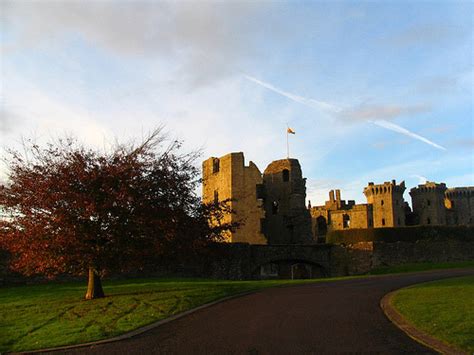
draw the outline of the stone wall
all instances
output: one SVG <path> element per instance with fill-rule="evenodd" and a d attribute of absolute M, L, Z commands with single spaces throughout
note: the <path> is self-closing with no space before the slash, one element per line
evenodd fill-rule
<path fill-rule="evenodd" d="M 445 262 L 474 261 L 474 241 L 448 240 L 432 240 L 427 239 L 411 242 L 362 242 L 344 245 L 330 244 L 308 245 L 253 245 L 246 243 L 221 243 L 212 245 L 206 252 L 196 258 L 189 258 L 185 262 L 152 267 L 137 272 L 118 275 L 110 275 L 109 278 L 122 277 L 155 277 L 166 275 L 174 275 L 196 277 L 209 277 L 219 279 L 242 280 L 270 278 L 308 278 L 315 277 L 356 275 L 366 273 L 375 268 L 421 262 Z M 0 275 L 0 284 L 22 282 L 36 283 L 46 281 L 41 278 L 25 278 L 9 272 L 5 268 Z"/>
<path fill-rule="evenodd" d="M 366 273 L 373 269 L 383 267 L 415 263 L 436 263 L 470 261 L 474 261 L 474 241 L 446 240 L 442 241 L 426 240 L 419 240 L 414 242 L 362 242 L 343 246 L 339 245 L 335 245 L 332 251 L 332 259 L 333 275 L 354 275 Z"/>

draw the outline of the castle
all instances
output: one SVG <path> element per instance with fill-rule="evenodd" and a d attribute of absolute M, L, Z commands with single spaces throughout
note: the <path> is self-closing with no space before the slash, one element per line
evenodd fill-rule
<path fill-rule="evenodd" d="M 395 180 L 381 184 L 370 183 L 364 188 L 367 204 L 356 204 L 354 200 L 342 201 L 340 190 L 330 190 L 329 199 L 323 206 L 305 206 L 306 194 L 306 181 L 303 177 L 301 167 L 297 159 L 284 159 L 275 161 L 269 164 L 262 174 L 256 165 L 251 161 L 246 167 L 243 152 L 228 154 L 219 158 L 211 157 L 203 162 L 203 202 L 210 203 L 228 200 L 233 213 L 225 217 L 227 222 L 237 222 L 241 224 L 236 230 L 227 234 L 226 241 L 254 244 L 310 244 L 322 239 L 331 230 L 400 227 L 411 225 L 474 225 L 474 187 L 460 187 L 448 189 L 444 183 L 428 182 L 410 190 L 413 209 L 404 201 L 403 194 L 406 188 L 404 182 L 397 184 Z"/>

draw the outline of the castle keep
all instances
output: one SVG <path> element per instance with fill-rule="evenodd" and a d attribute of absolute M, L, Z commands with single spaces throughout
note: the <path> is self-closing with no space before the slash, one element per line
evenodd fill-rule
<path fill-rule="evenodd" d="M 330 190 L 329 199 L 323 206 L 305 206 L 306 192 L 306 181 L 303 177 L 301 167 L 297 159 L 284 159 L 275 161 L 269 164 L 262 174 L 256 165 L 250 161 L 246 167 L 243 152 L 228 154 L 220 158 L 212 157 L 203 162 L 203 202 L 210 203 L 228 200 L 233 213 L 227 217 L 226 222 L 237 222 L 241 224 L 237 229 L 226 236 L 226 241 L 254 244 L 312 244 L 332 230 L 401 227 L 409 225 L 474 225 L 474 187 L 460 187 L 448 189 L 445 184 L 430 182 L 411 189 L 413 211 L 404 200 L 403 194 L 406 189 L 404 181 L 397 185 L 395 180 L 381 184 L 368 183 L 363 192 L 367 199 L 367 204 L 356 204 L 354 200 L 342 201 L 340 190 Z"/>
<path fill-rule="evenodd" d="M 237 153 L 231 153 L 219 158 L 212 157 L 203 162 L 203 199 L 205 203 L 230 200 L 230 206 L 234 213 L 227 217 L 229 221 L 238 222 L 243 225 L 235 231 L 230 233 L 226 236 L 228 242 L 244 242 L 252 244 L 303 244 L 312 242 L 311 221 L 311 216 L 305 205 L 306 193 L 306 181 L 302 176 L 302 171 L 297 159 L 284 159 L 272 162 L 262 174 L 252 161 L 246 167 L 243 152 Z"/>

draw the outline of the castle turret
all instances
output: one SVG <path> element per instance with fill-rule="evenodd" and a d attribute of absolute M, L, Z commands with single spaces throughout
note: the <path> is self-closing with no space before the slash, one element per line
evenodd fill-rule
<path fill-rule="evenodd" d="M 285 244 L 304 243 L 311 242 L 312 238 L 311 227 L 311 217 L 309 212 L 305 205 L 306 191 L 305 185 L 306 181 L 302 176 L 302 172 L 298 160 L 294 159 L 285 159 L 272 162 L 265 170 L 263 175 L 263 179 L 265 187 L 265 199 L 264 206 L 266 215 L 265 226 L 265 234 L 270 244 Z"/>
<path fill-rule="evenodd" d="M 445 205 L 447 209 L 447 224 L 454 225 L 470 225 L 474 224 L 474 185 L 469 187 L 460 187 L 450 188 L 446 190 L 445 195 Z"/>
<path fill-rule="evenodd" d="M 384 227 L 394 227 L 405 226 L 405 215 L 403 194 L 406 188 L 403 180 L 398 186 L 395 180 L 390 181 L 392 182 L 385 182 L 382 184 L 375 185 L 373 182 L 369 182 L 368 186 L 364 188 L 364 193 L 367 199 L 367 202 L 373 206 L 373 225 L 375 228 Z"/>
<path fill-rule="evenodd" d="M 417 224 L 424 225 L 428 225 L 432 224 L 437 225 L 446 225 L 446 211 L 444 203 L 446 187 L 444 183 L 439 184 L 432 182 L 426 182 L 425 184 L 421 184 L 411 189 L 410 194 L 412 201 L 413 213 L 416 219 Z"/>
<path fill-rule="evenodd" d="M 262 176 L 257 166 L 252 162 L 245 166 L 244 156 L 242 152 L 231 153 L 219 158 L 212 157 L 203 162 L 203 203 L 217 203 L 223 201 L 228 200 L 233 213 L 226 216 L 222 222 L 235 222 L 240 223 L 239 227 L 234 231 L 225 236 L 227 242 L 245 242 L 253 244 L 266 244 L 266 239 L 262 231 L 265 217 L 262 203 L 263 199 L 262 192 Z"/>

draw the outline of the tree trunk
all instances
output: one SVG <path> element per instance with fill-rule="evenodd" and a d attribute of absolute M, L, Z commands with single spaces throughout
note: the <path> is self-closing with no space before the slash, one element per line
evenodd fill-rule
<path fill-rule="evenodd" d="M 103 298 L 105 296 L 103 290 L 100 276 L 97 272 L 94 267 L 89 267 L 88 280 L 88 285 L 87 292 L 85 296 L 86 301 L 87 300 L 99 298 Z"/>

